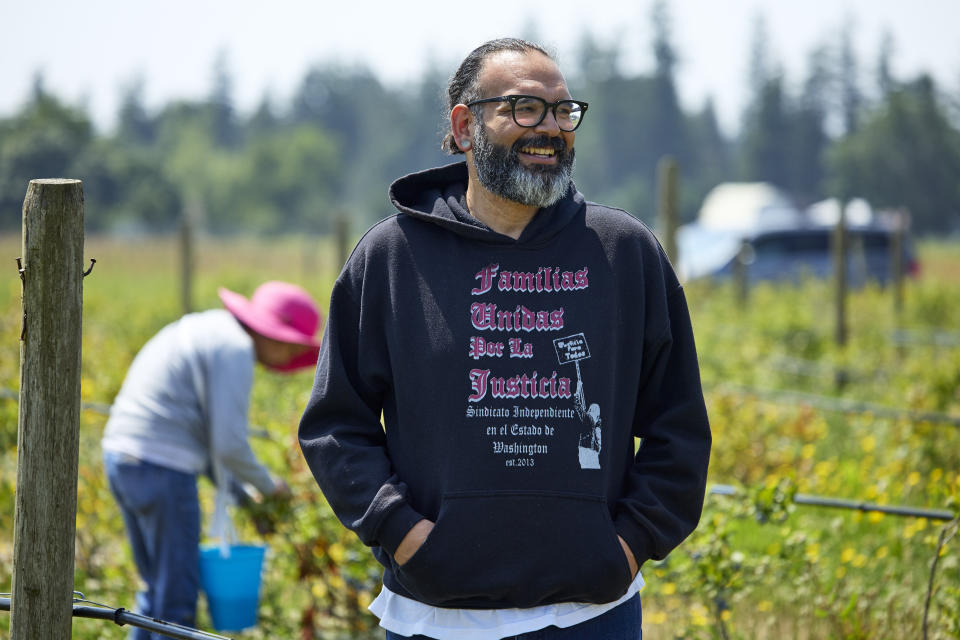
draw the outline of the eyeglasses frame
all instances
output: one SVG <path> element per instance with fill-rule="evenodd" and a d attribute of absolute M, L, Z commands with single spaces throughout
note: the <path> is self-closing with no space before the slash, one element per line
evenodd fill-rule
<path fill-rule="evenodd" d="M 519 126 L 527 128 L 532 128 L 540 125 L 545 118 L 548 110 L 552 111 L 558 127 L 561 131 L 570 132 L 576 131 L 582 122 L 589 105 L 587 102 L 570 99 L 563 99 L 551 103 L 538 96 L 523 94 L 513 94 L 476 100 L 466 103 L 465 106 L 470 107 L 482 104 L 498 102 L 509 102 L 511 109 L 511 115 L 514 122 Z M 519 123 L 516 118 L 515 107 L 517 101 L 524 98 L 534 99 L 541 101 L 544 105 L 544 110 L 539 120 L 535 124 L 526 125 Z M 561 129 L 557 118 L 556 109 L 561 103 L 573 103 L 579 106 L 581 110 L 581 119 L 571 130 Z"/>

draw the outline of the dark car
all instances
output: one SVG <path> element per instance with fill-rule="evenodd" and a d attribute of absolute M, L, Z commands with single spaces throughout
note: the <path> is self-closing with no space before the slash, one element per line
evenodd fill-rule
<path fill-rule="evenodd" d="M 733 277 L 736 272 L 738 259 L 743 261 L 749 282 L 776 281 L 799 282 L 806 277 L 829 278 L 834 275 L 833 236 L 836 230 L 831 226 L 806 226 L 794 228 L 782 228 L 743 233 L 689 230 L 680 240 L 681 271 L 687 279 L 707 277 L 720 280 Z M 879 225 L 849 227 L 848 232 L 847 270 L 849 286 L 857 287 L 872 281 L 884 286 L 892 280 L 895 268 L 893 254 L 894 233 L 891 228 Z M 920 270 L 909 237 L 905 236 L 901 246 L 901 268 L 904 275 L 913 276 Z M 698 251 L 699 257 L 689 253 Z"/>

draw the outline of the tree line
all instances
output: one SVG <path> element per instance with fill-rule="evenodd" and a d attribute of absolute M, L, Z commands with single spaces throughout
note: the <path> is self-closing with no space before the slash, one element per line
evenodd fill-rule
<path fill-rule="evenodd" d="M 29 99 L 18 113 L 0 120 L 0 231 L 19 229 L 21 205 L 28 180 L 39 177 L 74 177 L 84 180 L 88 232 L 166 232 L 176 227 L 187 211 L 210 233 L 327 233 L 339 218 L 348 217 L 357 230 L 393 212 L 386 199 L 387 185 L 401 175 L 456 160 L 439 150 L 444 126 L 444 91 L 450 70 L 427 68 L 417 81 L 401 87 L 387 86 L 365 67 L 317 64 L 307 71 L 289 101 L 279 105 L 268 94 L 251 114 L 240 114 L 234 105 L 232 75 L 222 55 L 214 64 L 210 95 L 200 100 L 176 100 L 153 112 L 144 107 L 144 80 L 133 81 L 124 89 L 114 130 L 98 132 L 84 109 L 61 101 L 37 76 Z M 711 101 L 692 109 L 680 104 L 676 81 L 682 57 L 671 37 L 671 22 L 666 3 L 658 2 L 651 13 L 653 69 L 646 74 L 626 74 L 620 67 L 621 44 L 583 35 L 573 59 L 562 62 L 572 94 L 591 103 L 585 126 L 578 130 L 576 184 L 590 199 L 622 207 L 651 224 L 655 216 L 657 164 L 664 155 L 677 159 L 681 173 L 679 200 L 682 220 L 693 220 L 707 191 L 723 181 L 767 181 L 781 188 L 801 207 L 828 197 L 864 197 L 876 208 L 908 208 L 916 233 L 960 232 L 960 96 L 940 88 L 928 74 L 899 79 L 892 74 L 893 42 L 888 36 L 869 66 L 858 60 L 851 46 L 853 27 L 848 23 L 810 52 L 803 78 L 790 78 L 769 50 L 762 17 L 756 20 L 750 54 L 749 100 L 736 134 L 722 131 Z"/>

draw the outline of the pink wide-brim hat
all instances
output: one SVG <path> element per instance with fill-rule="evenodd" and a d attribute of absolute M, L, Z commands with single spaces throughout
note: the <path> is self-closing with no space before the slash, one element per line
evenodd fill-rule
<path fill-rule="evenodd" d="M 287 363 L 272 368 L 279 371 L 291 371 L 316 365 L 321 341 L 316 336 L 323 323 L 322 314 L 309 294 L 299 286 L 281 281 L 268 281 L 259 286 L 249 300 L 239 294 L 222 287 L 218 289 L 218 294 L 225 307 L 237 320 L 257 333 L 274 340 L 312 347 Z"/>

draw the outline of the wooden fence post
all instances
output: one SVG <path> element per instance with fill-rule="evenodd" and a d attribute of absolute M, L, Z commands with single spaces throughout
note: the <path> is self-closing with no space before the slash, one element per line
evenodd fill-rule
<path fill-rule="evenodd" d="M 678 252 L 676 240 L 676 234 L 678 223 L 677 198 L 677 187 L 678 173 L 676 161 L 671 156 L 665 156 L 660 160 L 658 169 L 659 179 L 659 221 L 661 230 L 663 247 L 671 264 L 677 266 Z"/>
<path fill-rule="evenodd" d="M 747 240 L 743 239 L 732 264 L 736 295 L 737 304 L 739 309 L 746 309 L 749 298 L 749 267 L 754 261 L 754 249 L 751 243 Z"/>
<path fill-rule="evenodd" d="M 845 215 L 845 202 L 841 201 L 835 230 L 833 236 L 833 258 L 835 293 L 835 341 L 841 353 L 845 350 L 848 337 L 847 320 L 848 266 L 847 266 L 848 258 L 847 254 L 848 238 Z M 841 389 L 846 385 L 847 375 L 845 367 L 841 365 L 837 370 L 835 376 L 836 388 Z"/>
<path fill-rule="evenodd" d="M 905 267 L 903 259 L 904 255 L 905 233 L 906 220 L 902 211 L 898 210 L 894 215 L 894 227 L 890 243 L 891 257 L 891 283 L 893 291 L 893 302 L 896 326 L 899 330 L 902 322 L 904 303 L 904 271 Z"/>
<path fill-rule="evenodd" d="M 179 248 L 181 307 L 183 315 L 189 313 L 193 310 L 192 302 L 193 294 L 193 283 L 195 260 L 195 230 L 197 222 L 202 215 L 201 206 L 199 201 L 191 199 L 187 203 L 181 217 L 179 233 Z"/>
<path fill-rule="evenodd" d="M 66 640 L 71 637 L 80 409 L 81 338 L 83 262 L 83 192 L 80 180 L 31 180 L 23 206 L 22 256 L 23 322 L 20 346 L 20 372 L 17 479 L 14 524 L 14 552 L 10 628 L 12 638 L 19 640 Z"/>
<path fill-rule="evenodd" d="M 341 211 L 337 216 L 335 222 L 335 229 L 338 257 L 337 272 L 341 269 L 346 262 L 351 248 L 349 245 L 350 223 L 346 215 Z"/>

